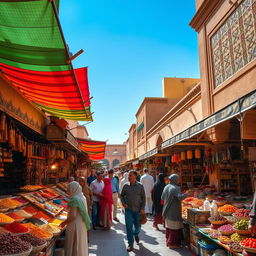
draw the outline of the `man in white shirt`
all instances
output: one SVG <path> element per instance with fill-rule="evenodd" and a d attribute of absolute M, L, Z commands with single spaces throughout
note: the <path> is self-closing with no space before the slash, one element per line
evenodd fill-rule
<path fill-rule="evenodd" d="M 92 220 L 93 228 L 95 231 L 96 227 L 97 226 L 102 227 L 100 224 L 100 202 L 99 204 L 100 195 L 104 187 L 104 182 L 102 181 L 103 177 L 103 173 L 99 171 L 97 173 L 97 179 L 93 181 L 90 185 L 91 190 L 93 194 L 93 198 L 92 213 Z"/>
<path fill-rule="evenodd" d="M 144 174 L 141 178 L 140 181 L 144 188 L 145 192 L 146 200 L 145 209 L 145 213 L 148 214 L 152 214 L 152 206 L 153 204 L 151 196 L 151 192 L 153 188 L 154 182 L 154 180 L 152 176 L 148 174 L 148 169 L 144 169 Z"/>

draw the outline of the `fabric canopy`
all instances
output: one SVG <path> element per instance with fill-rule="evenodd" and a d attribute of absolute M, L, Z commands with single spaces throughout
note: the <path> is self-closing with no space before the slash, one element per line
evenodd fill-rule
<path fill-rule="evenodd" d="M 67 63 L 71 55 L 67 49 L 58 19 L 59 0 L 0 0 L 0 69 L 7 79 L 24 94 L 26 98 L 51 115 L 66 119 L 81 121 L 92 121 L 92 115 L 90 111 L 90 107 L 89 92 L 87 76 L 87 68 L 75 69 L 74 71 L 72 64 Z"/>
<path fill-rule="evenodd" d="M 83 152 L 87 153 L 90 159 L 93 160 L 100 160 L 104 159 L 105 155 L 105 152 L 106 142 L 89 140 L 81 139 L 77 139 L 80 144 L 80 148 Z"/>
<path fill-rule="evenodd" d="M 93 120 L 92 119 L 89 106 L 90 104 L 89 92 L 87 74 L 87 68 L 75 69 L 75 74 L 79 87 L 77 87 L 76 81 L 72 71 L 58 71 L 54 72 L 40 71 L 32 71 L 9 66 L 0 63 L 0 68 L 5 77 L 16 87 L 31 101 L 38 105 L 39 107 L 52 115 L 67 119 L 89 121 Z"/>

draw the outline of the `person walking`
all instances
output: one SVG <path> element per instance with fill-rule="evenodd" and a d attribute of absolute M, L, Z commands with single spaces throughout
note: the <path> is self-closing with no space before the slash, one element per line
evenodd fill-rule
<path fill-rule="evenodd" d="M 169 176 L 170 184 L 166 185 L 163 191 L 161 199 L 164 201 L 163 209 L 163 213 L 162 214 L 164 218 L 165 222 L 166 232 L 166 245 L 170 248 L 180 248 L 181 246 L 182 234 L 183 223 L 182 218 L 181 201 L 186 198 L 186 194 L 181 194 L 181 190 L 178 184 L 179 176 L 176 174 L 171 174 L 173 175 Z"/>
<path fill-rule="evenodd" d="M 97 179 L 92 182 L 90 186 L 90 188 L 93 194 L 92 214 L 92 221 L 94 231 L 96 228 L 96 226 L 102 227 L 102 225 L 100 223 L 100 205 L 99 201 L 100 199 L 101 193 L 104 187 L 104 182 L 102 181 L 103 177 L 103 176 L 102 172 L 98 171 L 97 174 Z"/>
<path fill-rule="evenodd" d="M 85 177 L 80 177 L 79 179 L 79 183 L 82 188 L 83 195 L 85 196 L 87 203 L 87 207 L 89 215 L 91 214 L 91 210 L 93 201 L 93 194 L 91 190 L 86 181 Z"/>
<path fill-rule="evenodd" d="M 134 238 L 137 243 L 137 245 L 140 241 L 139 235 L 141 227 L 140 220 L 140 214 L 145 214 L 145 192 L 143 187 L 140 183 L 136 181 L 136 171 L 130 171 L 128 177 L 129 181 L 130 182 L 125 184 L 122 190 L 121 195 L 121 199 L 123 206 L 125 209 L 125 220 L 127 235 L 128 242 L 128 246 L 127 251 L 129 252 L 133 250 Z"/>
<path fill-rule="evenodd" d="M 151 192 L 153 188 L 154 182 L 154 180 L 152 176 L 148 174 L 148 169 L 145 168 L 144 170 L 144 174 L 141 178 L 140 181 L 144 188 L 146 197 L 145 212 L 147 214 L 152 214 L 152 206 L 153 204 L 151 196 Z"/>
<path fill-rule="evenodd" d="M 127 172 L 125 172 L 123 176 L 123 178 L 120 182 L 119 190 L 120 192 L 121 193 L 124 186 L 128 181 L 129 183 L 128 177 L 129 173 Z"/>
<path fill-rule="evenodd" d="M 114 176 L 114 172 L 113 169 L 110 169 L 108 172 L 108 177 L 110 178 L 112 187 L 113 199 L 113 220 L 116 220 L 114 221 L 119 222 L 119 218 L 118 220 L 117 215 L 118 199 L 120 195 L 119 190 L 119 182 L 116 176 Z"/>
<path fill-rule="evenodd" d="M 161 173 L 158 176 L 158 178 L 154 185 L 151 193 L 152 197 L 154 213 L 154 218 L 153 227 L 157 230 L 159 230 L 158 226 L 159 224 L 163 224 L 162 212 L 163 208 L 163 204 L 161 203 L 161 199 L 162 193 L 166 184 L 165 183 L 165 174 Z"/>
<path fill-rule="evenodd" d="M 87 179 L 87 182 L 90 187 L 90 185 L 94 180 L 96 180 L 97 176 L 95 174 L 95 170 L 93 169 L 91 169 L 91 172 Z"/>
<path fill-rule="evenodd" d="M 70 197 L 68 204 L 68 216 L 66 221 L 62 225 L 66 225 L 65 250 L 65 256 L 89 256 L 88 249 L 87 232 L 90 228 L 91 222 L 88 214 L 86 198 L 83 196 L 82 189 L 78 182 L 74 181 L 67 185 L 67 192 Z"/>
<path fill-rule="evenodd" d="M 109 178 L 103 178 L 104 186 L 104 187 L 101 193 L 100 202 L 101 220 L 101 222 L 105 230 L 109 230 L 111 228 L 112 222 L 112 213 L 113 197 L 111 179 Z"/>

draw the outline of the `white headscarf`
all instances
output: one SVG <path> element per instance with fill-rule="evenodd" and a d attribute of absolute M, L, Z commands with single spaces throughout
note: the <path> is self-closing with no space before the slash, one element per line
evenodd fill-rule
<path fill-rule="evenodd" d="M 124 176 L 120 183 L 120 194 L 122 190 L 124 185 L 129 181 L 128 178 L 129 174 L 130 173 L 126 172 L 125 171 Z"/>
<path fill-rule="evenodd" d="M 71 197 L 78 196 L 83 196 L 82 192 L 82 188 L 78 182 L 74 181 L 72 181 L 72 182 L 68 184 L 67 189 L 71 194 L 70 198 Z"/>

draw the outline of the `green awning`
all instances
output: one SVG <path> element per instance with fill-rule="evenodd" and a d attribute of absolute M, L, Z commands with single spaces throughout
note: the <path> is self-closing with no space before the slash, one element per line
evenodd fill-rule
<path fill-rule="evenodd" d="M 138 126 L 137 131 L 138 133 L 142 130 L 144 126 L 144 122 L 143 122 Z"/>

